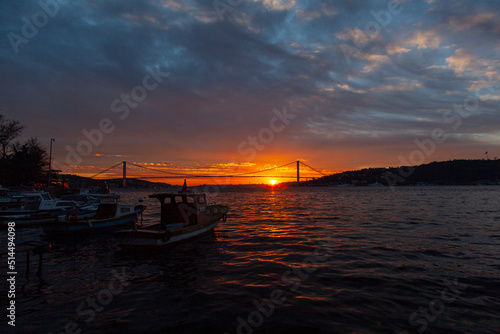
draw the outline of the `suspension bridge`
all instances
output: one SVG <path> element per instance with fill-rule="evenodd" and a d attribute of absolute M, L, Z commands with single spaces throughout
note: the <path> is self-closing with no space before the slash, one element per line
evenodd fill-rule
<path fill-rule="evenodd" d="M 301 174 L 300 166 L 306 167 L 309 170 L 314 172 L 316 176 L 326 176 L 328 175 L 312 167 L 301 161 L 294 161 L 283 165 L 256 171 L 241 173 L 229 174 L 198 174 L 182 172 L 184 173 L 175 172 L 167 169 L 161 169 L 130 162 L 122 161 L 91 176 L 92 179 L 102 179 L 107 178 L 103 175 L 114 169 L 121 167 L 122 171 L 123 187 L 126 187 L 127 183 L 127 166 L 132 166 L 152 172 L 155 172 L 156 175 L 148 175 L 134 176 L 133 179 L 179 179 L 202 178 L 277 178 L 281 179 L 292 178 L 296 178 L 297 182 L 300 182 Z M 265 173 L 278 170 L 292 165 L 296 165 L 296 175 L 264 175 L 261 173 Z M 302 178 L 311 178 L 315 176 L 303 175 Z M 159 172 L 162 175 L 158 175 Z"/>

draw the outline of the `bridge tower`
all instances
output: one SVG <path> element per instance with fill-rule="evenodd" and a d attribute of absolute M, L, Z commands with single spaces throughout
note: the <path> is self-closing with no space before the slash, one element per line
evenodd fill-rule
<path fill-rule="evenodd" d="M 127 184 L 126 179 L 126 161 L 124 161 L 122 162 L 123 166 L 123 187 L 125 188 Z"/>
<path fill-rule="evenodd" d="M 300 161 L 297 160 L 296 162 L 297 164 L 297 168 L 296 166 L 297 172 L 297 183 L 301 182 L 300 181 L 300 174 L 299 167 Z"/>

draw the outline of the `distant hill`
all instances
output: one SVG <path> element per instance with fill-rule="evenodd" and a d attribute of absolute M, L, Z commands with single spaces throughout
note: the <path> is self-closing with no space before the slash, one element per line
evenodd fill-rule
<path fill-rule="evenodd" d="M 106 179 L 95 180 L 87 177 L 83 177 L 78 175 L 68 174 L 62 174 L 60 177 L 64 179 L 65 183 L 69 184 L 70 188 L 87 188 L 96 187 L 102 185 L 105 181 L 110 188 L 120 188 L 123 186 L 123 182 L 122 178 Z M 172 185 L 166 183 L 158 182 L 153 182 L 132 178 L 127 178 L 127 188 L 145 188 L 166 187 L 172 187 Z"/>
<path fill-rule="evenodd" d="M 432 162 L 432 163 L 415 166 L 409 166 L 382 168 L 371 168 L 351 171 L 347 171 L 323 177 L 309 181 L 300 182 L 299 186 L 321 186 L 354 185 L 358 186 L 379 185 L 391 186 L 400 185 L 463 185 L 486 184 L 500 184 L 500 160 L 454 160 L 452 161 Z"/>
<path fill-rule="evenodd" d="M 415 166 L 390 167 L 386 168 L 370 168 L 358 170 L 347 171 L 307 181 L 302 181 L 298 184 L 294 182 L 287 182 L 288 186 L 369 186 L 430 185 L 495 185 L 500 184 L 500 160 L 453 160 L 449 161 L 436 162 Z M 61 175 L 71 188 L 86 188 L 99 186 L 106 182 L 110 188 L 122 188 L 122 178 L 98 180 L 80 176 L 67 174 Z M 127 188 L 140 188 L 173 187 L 171 184 L 128 178 L 127 183 Z M 241 186 L 234 185 L 239 190 Z M 226 185 L 224 189 L 230 187 Z"/>

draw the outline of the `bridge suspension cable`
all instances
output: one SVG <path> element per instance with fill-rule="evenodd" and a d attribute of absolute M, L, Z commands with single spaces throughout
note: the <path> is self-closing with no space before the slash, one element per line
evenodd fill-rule
<path fill-rule="evenodd" d="M 310 166 L 301 161 L 300 162 L 300 163 L 316 172 L 324 176 L 328 176 L 327 175 Z"/>
<path fill-rule="evenodd" d="M 129 166 L 130 165 L 160 172 L 168 174 L 178 175 L 186 177 L 236 177 L 260 173 L 273 170 L 280 168 L 285 167 L 294 163 L 296 162 L 293 162 L 275 167 L 257 171 L 242 173 L 226 175 L 192 175 L 184 173 L 177 173 L 158 169 L 150 167 L 140 165 L 128 162 Z"/>
<path fill-rule="evenodd" d="M 260 176 L 251 174 L 257 174 L 279 169 L 297 163 L 297 181 L 299 181 L 299 175 L 298 173 L 299 163 L 307 167 L 315 172 L 327 177 L 327 175 L 316 169 L 301 161 L 295 161 L 282 165 L 257 171 L 234 174 L 224 175 L 197 175 L 185 173 L 181 173 L 164 170 L 137 164 L 129 162 L 124 161 L 114 165 L 102 171 L 91 176 L 90 178 L 94 178 L 106 172 L 123 164 L 124 168 L 123 176 L 124 182 L 126 179 L 125 172 L 125 168 L 126 164 L 145 169 L 167 174 L 168 175 L 162 176 L 150 176 L 138 177 L 142 179 L 161 178 L 199 178 L 230 177 L 262 177 L 285 178 L 291 178 L 291 176 L 276 176 L 264 175 Z"/>
<path fill-rule="evenodd" d="M 267 169 L 258 171 L 243 173 L 232 175 L 229 176 L 233 177 L 242 176 L 246 175 L 259 173 L 269 171 L 280 168 L 290 165 L 295 163 L 296 162 L 293 162 L 283 165 Z"/>
<path fill-rule="evenodd" d="M 119 163 L 102 171 L 94 175 L 90 176 L 90 178 L 95 178 L 95 177 L 100 175 L 108 171 L 121 165 L 123 164 L 121 163 Z"/>

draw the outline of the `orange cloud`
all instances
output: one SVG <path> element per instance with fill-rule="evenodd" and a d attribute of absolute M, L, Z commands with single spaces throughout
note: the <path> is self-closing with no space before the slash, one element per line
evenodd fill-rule
<path fill-rule="evenodd" d="M 421 31 L 416 32 L 413 36 L 406 40 L 406 44 L 412 45 L 416 45 L 418 49 L 435 49 L 439 48 L 443 40 L 443 37 L 435 31 L 431 30 Z"/>
<path fill-rule="evenodd" d="M 392 43 L 387 45 L 386 49 L 388 53 L 388 54 L 392 55 L 393 54 L 406 53 L 412 51 L 409 49 L 396 44 Z"/>

